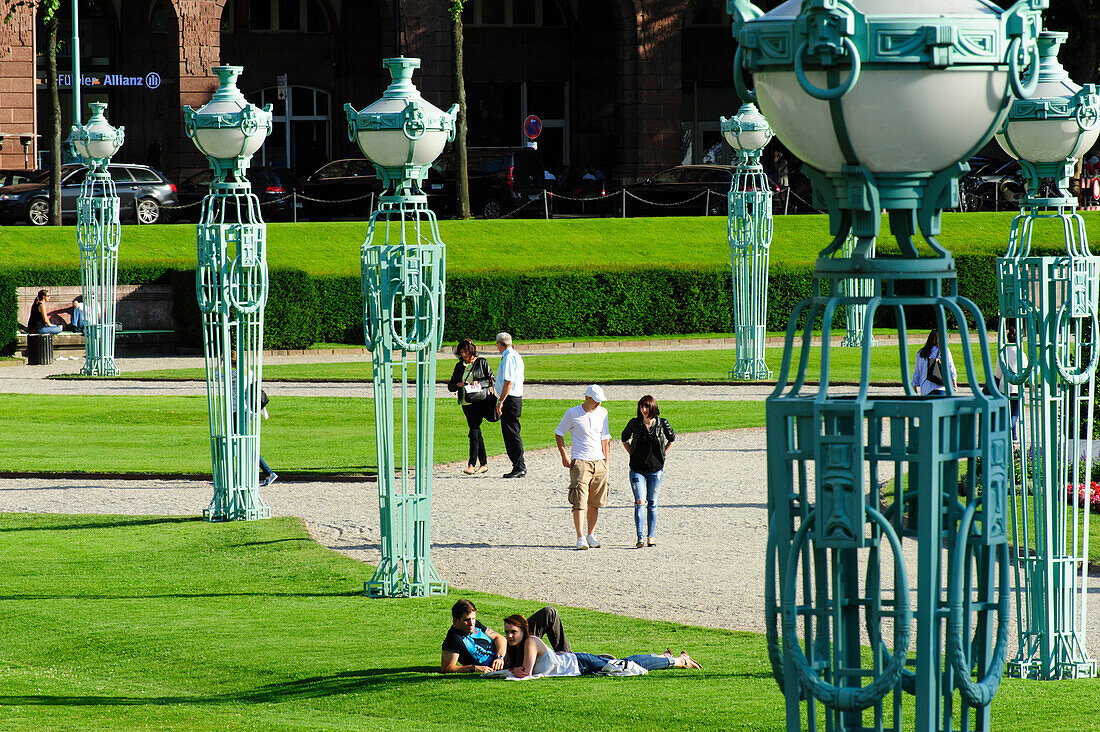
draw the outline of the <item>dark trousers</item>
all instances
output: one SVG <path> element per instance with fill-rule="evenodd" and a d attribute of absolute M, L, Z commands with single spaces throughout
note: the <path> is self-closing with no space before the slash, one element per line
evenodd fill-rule
<path fill-rule="evenodd" d="M 485 415 L 484 401 L 467 405 L 463 405 L 462 408 L 469 427 L 469 452 L 468 465 L 473 466 L 477 465 L 479 460 L 481 465 L 487 464 L 487 455 L 480 427 Z"/>
<path fill-rule="evenodd" d="M 557 610 L 551 606 L 545 606 L 528 618 L 529 634 L 538 638 L 544 636 L 554 652 L 571 652 L 571 647 L 567 639 Z"/>
<path fill-rule="evenodd" d="M 525 470 L 524 453 L 520 431 L 521 427 L 519 419 L 522 411 L 522 397 L 516 397 L 509 395 L 504 401 L 501 412 L 500 421 L 503 439 L 508 456 L 512 464 L 513 470 Z"/>

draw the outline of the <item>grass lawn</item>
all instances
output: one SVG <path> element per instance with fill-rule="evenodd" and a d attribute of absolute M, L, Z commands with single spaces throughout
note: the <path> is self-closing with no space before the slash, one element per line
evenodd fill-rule
<path fill-rule="evenodd" d="M 585 251 L 585 261 L 635 267 L 659 265 L 728 266 L 730 260 L 725 217 L 671 217 L 632 219 L 441 221 L 440 232 L 448 247 L 448 270 L 457 273 L 510 268 L 536 272 L 581 266 L 571 252 Z M 273 223 L 268 226 L 269 262 L 271 266 L 303 268 L 314 274 L 348 275 L 360 272 L 359 247 L 366 236 L 367 222 L 323 222 L 315 223 Z M 195 225 L 182 224 L 148 227 L 126 226 L 119 257 L 122 265 L 154 263 L 193 267 L 195 259 Z M 4 227 L 1 264 L 78 264 L 75 227 Z M 1005 250 L 1013 212 L 993 213 L 944 214 L 942 244 L 956 252 L 1000 254 Z M 827 217 L 822 215 L 776 217 L 771 262 L 812 261 L 829 240 Z M 486 241 L 506 241 L 513 255 L 501 267 L 483 257 Z M 1061 228 L 1039 226 L 1033 240 L 1036 247 L 1060 243 Z M 1083 212 L 1090 239 L 1100 240 L 1100 214 Z M 898 251 L 893 239 L 883 239 L 879 250 L 885 253 Z"/>
<path fill-rule="evenodd" d="M 0 395 L 0 471 L 144 473 L 210 473 L 207 398 L 198 396 L 171 397 Z M 270 403 L 271 419 L 262 425 L 263 456 L 278 473 L 354 474 L 373 473 L 376 465 L 372 399 L 280 397 Z M 764 425 L 764 402 L 697 402 L 663 403 L 662 412 L 680 433 Z M 441 398 L 436 405 L 435 462 L 465 461 L 468 453 L 467 425 L 455 400 Z M 565 410 L 581 401 L 577 400 L 547 401 L 530 400 L 525 403 L 522 420 L 525 449 L 545 448 L 554 445 L 553 431 Z M 608 402 L 613 438 L 617 438 L 627 420 L 635 414 L 635 402 Z M 498 425 L 482 425 L 489 455 L 505 453 Z"/>
<path fill-rule="evenodd" d="M 630 351 L 544 355 L 524 355 L 525 377 L 530 383 L 632 383 L 655 384 L 728 383 L 728 373 L 736 361 L 734 347 L 721 349 L 662 351 Z M 271 365 L 264 368 L 264 380 L 313 381 L 369 381 L 371 377 L 370 357 L 365 353 L 361 362 Z M 861 349 L 833 347 L 830 351 L 830 377 L 833 382 L 859 383 Z M 872 350 L 871 382 L 901 384 L 897 345 L 884 344 Z M 184 369 L 129 372 L 123 378 L 158 379 L 206 379 L 202 368 Z M 775 378 L 779 377 L 783 347 L 767 347 L 765 356 Z M 820 348 L 813 348 L 810 353 L 809 380 L 817 382 L 820 372 Z M 446 382 L 450 377 L 454 362 L 450 359 L 441 359 L 437 368 L 437 381 Z M 961 383 L 966 381 L 960 345 L 954 344 L 952 350 Z M 798 364 L 797 351 L 792 360 L 791 375 L 792 381 Z M 499 356 L 487 357 L 494 372 L 499 362 Z M 919 345 L 911 344 L 909 348 L 910 358 L 914 358 Z M 979 361 L 976 365 L 980 378 L 985 379 Z"/>
<path fill-rule="evenodd" d="M 310 540 L 299 521 L 290 518 L 214 525 L 189 518 L 0 514 L 0 589 L 6 620 L 0 627 L 0 712 L 5 730 L 125 729 L 130 730 L 562 730 L 782 730 L 782 697 L 770 674 L 762 635 L 639 620 L 572 608 L 561 608 L 569 636 L 577 650 L 621 654 L 686 648 L 705 666 L 703 671 L 663 671 L 628 679 L 570 678 L 511 683 L 437 674 L 441 643 L 454 599 L 468 596 L 479 605 L 479 617 L 498 629 L 505 614 L 534 611 L 540 603 L 454 590 L 448 598 L 371 600 L 359 594 L 372 568 L 326 550 Z M 1096 729 L 1095 701 L 1100 691 L 1100 680 L 1080 680 L 1050 684 L 1005 680 L 993 702 L 993 722 L 999 730 Z M 905 700 L 911 726 L 912 702 Z"/>

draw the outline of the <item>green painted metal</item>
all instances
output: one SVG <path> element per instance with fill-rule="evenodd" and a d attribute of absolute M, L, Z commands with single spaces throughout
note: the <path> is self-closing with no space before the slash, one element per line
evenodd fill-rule
<path fill-rule="evenodd" d="M 1097 322 L 1100 288 L 1100 258 L 1090 253 L 1082 217 L 1067 186 L 1077 158 L 1097 140 L 1100 103 L 1095 85 L 1075 86 L 1056 58 L 1066 34 L 1045 32 L 1040 37 L 1039 85 L 1034 98 L 1014 102 L 1007 122 L 997 141 L 1020 161 L 1029 188 L 1019 215 L 1014 218 L 1006 255 L 997 261 L 1002 323 L 999 340 L 1002 369 L 1018 396 L 1021 415 L 1014 444 L 1012 519 L 1014 523 L 1018 651 L 1007 667 L 1011 676 L 1040 679 L 1095 677 L 1098 665 L 1085 649 L 1088 572 L 1089 505 L 1067 500 L 1067 487 L 1089 485 L 1093 452 L 1093 413 L 1099 336 Z M 1065 256 L 1030 256 L 1031 239 L 1035 226 L 1052 225 L 1064 233 Z"/>
<path fill-rule="evenodd" d="M 270 509 L 260 496 L 258 483 L 261 430 L 260 408 L 263 358 L 263 320 L 269 289 L 266 253 L 266 225 L 261 218 L 259 201 L 245 175 L 250 159 L 272 129 L 270 105 L 261 110 L 247 103 L 235 84 L 242 67 L 222 66 L 213 68 L 221 84 L 209 103 L 197 111 L 185 105 L 185 131 L 210 162 L 214 174 L 197 229 L 196 295 L 202 315 L 214 496 L 202 515 L 209 521 L 251 520 L 270 518 Z"/>
<path fill-rule="evenodd" d="M 769 530 L 765 591 L 767 639 L 773 672 L 784 694 L 787 730 L 989 730 L 990 705 L 1003 673 L 1009 634 L 1008 487 L 1010 463 L 1009 402 L 994 386 L 987 395 L 979 386 L 994 380 L 983 316 L 971 301 L 959 295 L 954 258 L 938 241 L 942 210 L 956 202 L 966 159 L 988 142 L 1006 117 L 1013 93 L 1027 93 L 1036 81 L 1022 75 L 1024 58 L 1034 58 L 1044 0 L 1023 0 L 1004 12 L 978 0 L 958 0 L 947 15 L 941 2 L 806 0 L 764 14 L 744 0 L 730 0 L 737 50 L 734 74 L 742 99 L 755 99 L 782 142 L 802 159 L 815 187 L 815 202 L 829 211 L 832 238 L 816 262 L 813 294 L 791 312 L 777 387 L 767 401 Z M 947 344 L 949 318 L 958 324 L 958 341 L 971 343 L 969 322 L 975 323 L 976 353 L 963 349 L 966 392 L 947 382 L 944 396 L 916 394 L 910 382 L 916 353 L 906 342 L 910 319 L 930 314 L 943 344 Z M 860 388 L 853 396 L 830 389 L 831 330 L 837 308 L 864 305 Z M 903 396 L 870 397 L 871 324 L 882 307 L 892 312 L 898 324 L 898 374 Z M 885 208 L 899 255 L 872 255 Z M 846 293 L 843 282 L 857 277 L 872 282 L 868 295 Z M 811 374 L 808 356 L 819 347 L 820 370 Z M 928 246 L 922 256 L 913 239 L 919 234 Z M 751 72 L 757 89 L 747 90 L 744 73 Z M 908 569 L 902 552 L 917 559 Z"/>
<path fill-rule="evenodd" d="M 346 104 L 350 137 L 373 163 L 388 187 L 372 217 L 361 251 L 365 341 L 372 354 L 380 528 L 381 562 L 363 590 L 372 597 L 414 597 L 446 594 L 448 587 L 433 566 L 430 559 L 436 356 L 443 339 L 446 256 L 434 213 L 429 209 L 421 184 L 431 163 L 453 135 L 457 105 L 445 113 L 423 100 L 410 79 L 420 60 L 402 57 L 383 60 L 393 80 L 381 99 L 360 112 Z"/>
<path fill-rule="evenodd" d="M 769 254 L 773 231 L 772 193 L 769 182 L 760 162 L 762 150 L 773 136 L 767 122 L 752 103 L 743 105 L 734 117 L 720 119 L 722 132 L 738 156 L 728 198 L 727 234 L 730 247 L 735 308 L 736 362 L 729 374 L 730 380 L 759 380 L 772 378 L 765 361 L 766 321 Z"/>
<path fill-rule="evenodd" d="M 107 168 L 110 160 L 124 142 L 124 128 L 113 128 L 103 115 L 107 104 L 94 102 L 90 106 L 93 113 L 86 125 L 72 127 L 69 142 L 73 153 L 89 166 L 77 201 L 78 221 L 78 243 L 80 252 L 84 314 L 85 359 L 80 374 L 96 376 L 118 376 L 120 371 L 115 361 L 116 309 L 118 253 L 121 236 L 119 198 Z"/>
<path fill-rule="evenodd" d="M 865 301 L 869 299 L 873 293 L 874 285 L 873 280 L 866 278 L 850 277 L 841 281 L 841 294 L 852 301 L 844 307 L 847 329 L 841 346 L 857 348 L 862 347 L 866 308 Z M 858 240 L 850 234 L 845 240 L 843 256 L 851 258 Z M 868 251 L 868 257 L 875 257 L 875 245 L 872 241 Z M 878 343 L 873 336 L 869 334 L 869 345 L 874 346 Z"/>

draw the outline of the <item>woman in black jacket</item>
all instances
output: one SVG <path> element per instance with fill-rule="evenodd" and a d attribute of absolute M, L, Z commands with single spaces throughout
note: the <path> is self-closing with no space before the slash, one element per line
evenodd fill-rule
<path fill-rule="evenodd" d="M 654 545 L 657 502 L 662 483 L 665 457 L 675 439 L 675 433 L 666 419 L 659 417 L 659 410 L 654 398 L 649 394 L 638 400 L 637 415 L 628 422 L 621 436 L 622 444 L 630 456 L 629 465 L 629 478 L 635 499 L 635 519 L 637 535 L 637 548 Z"/>
<path fill-rule="evenodd" d="M 458 401 L 462 408 L 469 426 L 469 439 L 470 443 L 468 467 L 462 471 L 468 475 L 487 472 L 487 457 L 484 443 L 480 428 L 482 420 L 490 418 L 487 407 L 496 407 L 493 389 L 493 373 L 486 359 L 478 356 L 474 343 L 468 339 L 462 339 L 453 350 L 458 360 L 448 385 L 449 392 L 458 392 Z"/>

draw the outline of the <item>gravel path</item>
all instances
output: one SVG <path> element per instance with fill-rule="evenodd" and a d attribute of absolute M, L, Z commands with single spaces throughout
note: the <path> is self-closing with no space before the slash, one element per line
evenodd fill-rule
<path fill-rule="evenodd" d="M 656 547 L 636 550 L 631 498 L 622 451 L 612 454 L 610 505 L 602 510 L 597 532 L 604 546 L 598 550 L 574 551 L 570 510 L 564 498 L 567 476 L 554 450 L 528 452 L 528 476 L 520 481 L 499 478 L 509 467 L 504 457 L 491 458 L 488 475 L 462 476 L 459 464 L 436 467 L 433 494 L 433 564 L 454 587 L 644 618 L 759 632 L 764 630 L 762 604 L 764 549 L 766 538 L 765 435 L 761 428 L 680 435 L 670 456 L 660 503 Z M 0 481 L 0 511 L 190 515 L 199 514 L 209 501 L 212 487 L 205 482 L 21 479 Z M 317 542 L 371 565 L 379 560 L 376 486 L 371 483 L 276 483 L 261 492 L 276 516 L 301 516 Z M 1100 578 L 1091 577 L 1088 651 L 1100 659 Z M 911 578 L 915 572 L 915 557 L 906 553 Z"/>

